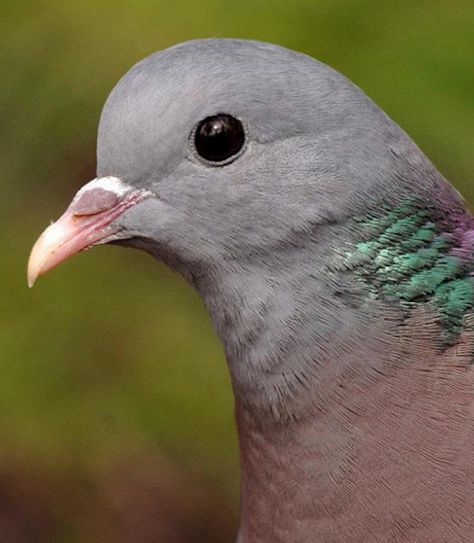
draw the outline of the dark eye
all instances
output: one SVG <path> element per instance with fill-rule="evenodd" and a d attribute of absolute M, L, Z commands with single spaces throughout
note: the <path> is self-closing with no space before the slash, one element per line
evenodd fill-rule
<path fill-rule="evenodd" d="M 208 162 L 218 163 L 227 162 L 233 157 L 239 153 L 245 142 L 245 133 L 243 125 L 241 121 L 230 115 L 221 113 L 213 116 L 208 117 L 199 122 L 194 132 L 194 143 L 197 153 Z"/>

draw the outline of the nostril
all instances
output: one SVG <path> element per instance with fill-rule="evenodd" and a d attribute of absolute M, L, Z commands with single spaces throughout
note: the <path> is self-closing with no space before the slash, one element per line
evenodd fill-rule
<path fill-rule="evenodd" d="M 110 191 L 100 188 L 93 188 L 95 189 L 88 190 L 79 195 L 78 200 L 72 203 L 71 209 L 75 217 L 94 215 L 109 210 L 119 203 L 121 199 L 115 192 Z"/>

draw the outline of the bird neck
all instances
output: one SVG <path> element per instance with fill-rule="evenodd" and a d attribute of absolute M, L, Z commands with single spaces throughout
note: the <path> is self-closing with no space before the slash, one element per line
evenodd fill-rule
<path fill-rule="evenodd" d="M 427 334 L 441 352 L 456 344 L 467 327 L 466 315 L 474 308 L 474 226 L 472 218 L 462 207 L 451 204 L 450 214 L 440 205 L 428 204 L 420 198 L 407 197 L 393 205 L 380 203 L 372 210 L 352 216 L 344 222 L 321 225 L 284 249 L 278 257 L 268 260 L 264 252 L 244 263 L 227 261 L 224 273 L 209 274 L 199 289 L 208 307 L 216 329 L 224 345 L 236 397 L 259 413 L 268 413 L 278 420 L 295 420 L 307 413 L 309 404 L 313 411 L 326 408 L 338 376 L 350 370 L 366 375 L 368 371 L 366 361 L 370 360 L 383 373 L 394 361 L 387 355 L 387 346 L 396 338 L 400 345 L 408 338 L 407 349 L 424 340 Z M 419 337 L 410 338 L 406 325 L 413 316 L 431 322 L 418 328 Z"/>
<path fill-rule="evenodd" d="M 369 540 L 367 534 L 373 534 L 373 540 L 385 540 L 385 530 L 393 528 L 395 540 L 404 540 L 403 526 L 416 524 L 422 540 L 437 540 L 429 530 L 447 524 L 447 515 L 463 517 L 466 503 L 458 503 L 458 512 L 447 512 L 441 487 L 454 498 L 470 492 L 458 476 L 458 460 L 444 464 L 454 444 L 465 440 L 462 424 L 451 415 L 469 409 L 468 394 L 472 394 L 473 372 L 466 373 L 474 357 L 474 288 L 472 282 L 474 236 L 471 219 L 465 212 L 453 217 L 409 199 L 395 206 L 352 218 L 348 223 L 322 226 L 269 266 L 250 262 L 234 269 L 228 262 L 225 274 L 213 276 L 202 293 L 225 348 L 233 383 L 241 454 L 242 490 L 240 543 L 312 542 L 317 532 L 321 541 Z M 419 496 L 406 504 L 407 479 L 411 488 L 428 488 L 429 502 Z M 439 524 L 426 519 L 435 510 Z M 450 387 L 440 387 L 449 372 Z"/>

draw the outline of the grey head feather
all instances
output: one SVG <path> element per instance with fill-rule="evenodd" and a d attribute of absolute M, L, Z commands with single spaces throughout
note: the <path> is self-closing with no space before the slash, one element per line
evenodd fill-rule
<path fill-rule="evenodd" d="M 133 185 L 150 188 L 175 211 L 175 217 L 187 228 L 165 229 L 168 234 L 172 229 L 179 244 L 172 250 L 184 258 L 205 260 L 207 252 L 215 258 L 217 252 L 233 257 L 286 238 L 288 231 L 306 229 L 308 223 L 336 220 L 379 198 L 389 198 L 407 190 L 429 191 L 440 182 L 440 176 L 409 138 L 371 101 L 341 74 L 308 56 L 273 45 L 250 41 L 215 39 L 188 42 L 154 54 L 138 63 L 121 79 L 108 98 L 100 121 L 97 154 L 99 176 L 114 175 Z M 241 157 L 223 168 L 209 167 L 196 157 L 190 138 L 193 129 L 201 119 L 220 112 L 229 113 L 241 119 L 247 129 L 247 147 Z M 199 256 L 192 248 L 199 244 Z"/>

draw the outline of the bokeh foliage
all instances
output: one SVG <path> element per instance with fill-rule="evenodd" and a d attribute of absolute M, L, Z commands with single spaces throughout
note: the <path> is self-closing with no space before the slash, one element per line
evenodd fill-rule
<path fill-rule="evenodd" d="M 236 512 L 238 468 L 230 386 L 222 352 L 202 304 L 184 281 L 144 254 L 108 246 L 80 255 L 40 281 L 32 292 L 26 289 L 25 266 L 31 244 L 50 218 L 58 217 L 80 184 L 94 177 L 96 128 L 102 104 L 115 81 L 137 60 L 156 50 L 187 39 L 212 36 L 241 37 L 271 41 L 307 52 L 343 72 L 360 86 L 400 124 L 471 202 L 474 198 L 474 186 L 470 183 L 474 164 L 474 72 L 471 65 L 474 48 L 474 3 L 470 0 L 448 2 L 440 0 L 350 0 L 240 1 L 209 0 L 176 2 L 165 0 L 65 1 L 26 0 L 1 3 L 0 14 L 2 83 L 0 87 L 2 190 L 0 205 L 2 264 L 0 268 L 0 536 L 1 542 L 45 541 L 224 541 Z M 172 522 L 189 522 L 190 532 L 172 536 L 149 520 L 158 516 L 169 519 L 170 513 L 159 508 L 169 500 L 183 514 Z M 145 508 L 155 495 L 159 504 Z"/>

